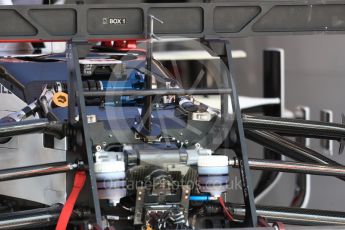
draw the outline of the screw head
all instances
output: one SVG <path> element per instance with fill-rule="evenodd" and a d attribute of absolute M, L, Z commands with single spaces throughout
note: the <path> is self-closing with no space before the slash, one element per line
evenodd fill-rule
<path fill-rule="evenodd" d="M 96 151 L 98 151 L 98 152 L 102 150 L 102 147 L 99 145 L 96 146 Z"/>

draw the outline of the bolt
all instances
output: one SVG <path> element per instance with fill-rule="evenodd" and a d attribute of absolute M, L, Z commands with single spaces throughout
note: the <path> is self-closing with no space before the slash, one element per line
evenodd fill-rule
<path fill-rule="evenodd" d="M 98 152 L 102 150 L 102 147 L 99 145 L 96 146 L 96 151 Z"/>

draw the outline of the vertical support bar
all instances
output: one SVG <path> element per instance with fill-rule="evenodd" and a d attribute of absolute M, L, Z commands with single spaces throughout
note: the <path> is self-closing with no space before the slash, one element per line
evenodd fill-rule
<path fill-rule="evenodd" d="M 231 98 L 233 111 L 234 115 L 237 134 L 237 137 L 239 141 L 239 148 L 236 149 L 236 153 L 239 160 L 239 165 L 241 177 L 243 196 L 245 204 L 246 210 L 245 219 L 245 223 L 254 228 L 257 224 L 257 217 L 255 204 L 254 200 L 253 187 L 251 175 L 249 166 L 247 150 L 246 141 L 244 133 L 243 125 L 240 107 L 236 86 L 234 78 L 232 60 L 231 46 L 229 40 L 224 40 L 225 44 L 228 64 L 229 71 L 228 74 L 228 79 L 231 90 Z"/>
<path fill-rule="evenodd" d="M 87 119 L 84 94 L 83 90 L 79 60 L 78 45 L 82 45 L 73 41 L 67 42 L 66 56 L 69 74 L 69 86 L 73 86 L 72 87 L 69 92 L 70 93 L 69 97 L 77 97 L 77 101 L 79 117 L 79 122 L 81 122 L 83 130 L 83 140 L 85 144 L 86 151 L 89 168 L 89 173 L 91 185 L 91 189 L 97 225 L 102 227 L 102 223 L 100 207 L 98 195 L 96 179 L 94 171 L 94 165 L 91 141 L 89 133 L 89 129 Z M 74 119 L 74 117 L 71 117 L 75 111 L 75 104 L 69 103 L 69 109 L 72 109 L 74 111 L 69 111 L 70 114 L 70 118 Z"/>
<path fill-rule="evenodd" d="M 268 107 L 264 108 L 264 115 L 282 117 L 284 112 L 285 104 L 285 93 L 284 91 L 285 85 L 284 50 L 276 48 L 278 49 L 268 49 L 264 50 L 263 55 L 263 96 L 266 98 L 275 98 L 279 97 L 281 101 L 280 105 L 272 105 Z"/>
<path fill-rule="evenodd" d="M 153 38 L 149 37 L 147 41 L 146 62 L 145 86 L 145 88 L 149 90 L 152 89 L 152 60 Z M 145 96 L 144 99 L 144 105 L 142 111 L 142 120 L 144 128 L 150 133 L 151 131 L 151 126 L 152 100 L 152 96 Z M 153 20 L 151 17 L 149 21 L 150 25 L 150 30 L 152 30 L 153 24 Z"/>
<path fill-rule="evenodd" d="M 76 122 L 76 108 L 75 110 L 76 102 L 76 91 L 77 93 L 75 86 L 75 75 L 74 77 L 75 70 L 74 65 L 72 62 L 72 52 L 69 51 L 69 44 L 67 44 L 66 49 L 66 59 L 68 67 L 68 72 L 69 70 L 68 76 L 69 78 L 67 79 L 68 101 L 68 120 L 70 124 L 75 124 Z"/>

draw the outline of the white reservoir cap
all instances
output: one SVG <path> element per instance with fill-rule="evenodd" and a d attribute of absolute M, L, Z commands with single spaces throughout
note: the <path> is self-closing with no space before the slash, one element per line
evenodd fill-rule
<path fill-rule="evenodd" d="M 228 166 L 228 158 L 227 156 L 219 155 L 213 155 L 209 156 L 200 156 L 198 160 L 198 166 L 201 167 L 221 167 Z"/>

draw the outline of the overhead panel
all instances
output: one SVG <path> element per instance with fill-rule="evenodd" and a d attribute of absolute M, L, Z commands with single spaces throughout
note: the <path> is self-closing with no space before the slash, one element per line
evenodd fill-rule
<path fill-rule="evenodd" d="M 4 37 L 15 36 L 32 36 L 37 34 L 37 31 L 35 27 L 19 13 L 16 10 L 12 9 L 4 9 L 0 10 L 0 36 Z"/>
<path fill-rule="evenodd" d="M 263 35 L 306 34 L 323 33 L 338 33 L 343 34 L 345 30 L 345 4 L 343 0 L 318 0 L 294 1 L 276 0 L 265 1 L 254 0 L 252 1 L 224 1 L 205 3 L 196 2 L 180 3 L 147 3 L 127 4 L 123 3 L 103 4 L 91 4 L 75 5 L 71 4 L 61 5 L 32 5 L 0 6 L 0 41 L 45 41 L 62 40 L 67 41 L 72 39 L 91 40 L 138 39 L 146 38 L 149 20 L 149 16 L 153 15 L 165 23 L 154 22 L 154 33 L 160 36 L 177 36 L 198 38 L 203 37 L 220 37 L 224 38 Z"/>
<path fill-rule="evenodd" d="M 253 31 L 260 32 L 280 32 L 325 31 L 345 31 L 345 4 L 315 5 L 309 4 L 311 5 L 291 5 L 275 6 L 271 9 L 255 23 L 253 27 Z"/>
<path fill-rule="evenodd" d="M 47 32 L 51 35 L 57 36 L 72 35 L 76 34 L 77 30 L 77 13 L 75 9 L 33 9 L 29 11 L 29 14 L 35 23 L 36 23 L 40 26 Z"/>
<path fill-rule="evenodd" d="M 260 13 L 261 9 L 260 7 L 256 6 L 216 6 L 213 15 L 214 15 L 213 24 L 214 31 L 218 33 L 235 33 L 240 31 Z"/>
<path fill-rule="evenodd" d="M 204 21 L 204 13 L 202 7 L 155 7 L 149 10 L 149 14 L 150 14 L 158 18 L 164 22 L 163 24 L 159 23 L 154 23 L 154 29 L 155 33 L 160 34 L 189 34 L 202 33 L 204 28 L 203 29 Z"/>

